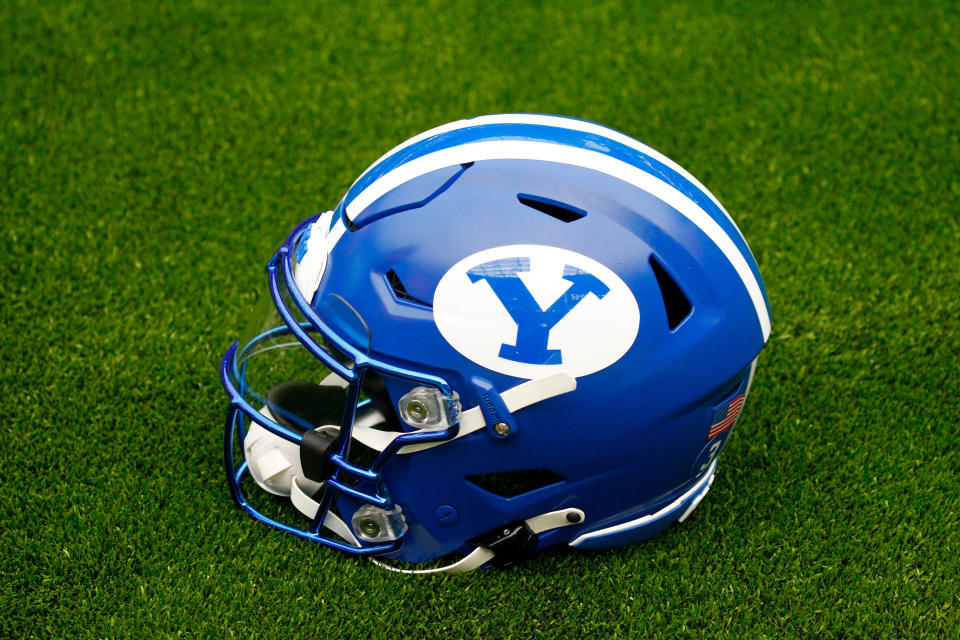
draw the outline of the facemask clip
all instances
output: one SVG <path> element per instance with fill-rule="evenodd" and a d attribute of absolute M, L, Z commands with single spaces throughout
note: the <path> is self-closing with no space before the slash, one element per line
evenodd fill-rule
<path fill-rule="evenodd" d="M 453 390 L 449 396 L 442 393 L 439 389 L 425 386 L 418 386 L 407 393 L 398 402 L 399 414 L 402 420 L 409 425 L 420 430 L 429 430 L 444 429 L 459 422 L 461 408 L 458 394 Z"/>
<path fill-rule="evenodd" d="M 356 511 L 351 519 L 351 524 L 354 532 L 359 539 L 370 542 L 379 542 L 397 540 L 408 530 L 400 505 L 395 506 L 390 511 L 370 505 L 363 505 Z"/>
<path fill-rule="evenodd" d="M 516 435 L 518 430 L 516 421 L 508 409 L 503 399 L 493 384 L 489 381 L 481 377 L 473 376 L 471 382 L 478 397 L 478 406 L 482 413 L 488 434 L 495 439 L 505 439 Z"/>

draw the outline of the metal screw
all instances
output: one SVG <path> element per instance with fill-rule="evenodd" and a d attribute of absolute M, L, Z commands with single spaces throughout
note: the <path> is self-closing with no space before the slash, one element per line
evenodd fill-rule
<path fill-rule="evenodd" d="M 571 523 L 575 524 L 581 522 L 581 517 L 579 513 L 574 512 L 570 512 L 566 514 L 566 520 Z"/>
<path fill-rule="evenodd" d="M 428 409 L 422 401 L 418 400 L 412 400 L 406 405 L 407 414 L 413 419 L 418 422 L 426 420 L 428 416 Z"/>
<path fill-rule="evenodd" d="M 361 519 L 359 525 L 362 533 L 369 537 L 374 538 L 380 533 L 381 529 L 379 524 L 374 519 Z"/>
<path fill-rule="evenodd" d="M 435 517 L 439 523 L 448 526 L 455 524 L 458 521 L 459 515 L 456 509 L 450 505 L 439 505 L 435 510 Z"/>
<path fill-rule="evenodd" d="M 499 436 L 504 437 L 510 434 L 511 429 L 510 425 L 504 422 L 499 422 L 494 425 L 493 429 L 495 433 Z"/>

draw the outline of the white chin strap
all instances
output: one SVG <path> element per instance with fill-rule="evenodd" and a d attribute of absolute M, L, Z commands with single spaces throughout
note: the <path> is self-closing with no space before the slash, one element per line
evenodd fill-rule
<path fill-rule="evenodd" d="M 304 477 L 299 458 L 299 446 L 273 434 L 257 424 L 251 422 L 244 443 L 244 451 L 251 475 L 260 487 L 271 494 L 290 497 L 292 504 L 303 514 L 312 520 L 320 510 L 320 504 L 312 498 L 324 485 Z M 323 527 L 357 547 L 362 546 L 349 525 L 330 509 L 323 520 Z M 338 427 L 326 426 L 316 430 L 336 434 Z M 271 413 L 265 406 L 260 412 L 266 417 L 273 420 Z"/>
<path fill-rule="evenodd" d="M 251 423 L 244 441 L 244 449 L 250 473 L 261 488 L 275 495 L 288 496 L 297 510 L 312 520 L 320 510 L 320 503 L 312 497 L 322 488 L 322 484 L 304 477 L 299 458 L 299 446 L 271 433 L 255 423 Z M 443 567 L 428 569 L 400 569 L 371 557 L 374 563 L 390 571 L 406 574 L 454 574 L 468 572 L 480 567 L 495 557 L 494 551 L 479 545 L 474 551 L 455 563 Z M 581 509 L 569 508 L 546 513 L 528 519 L 524 522 L 534 534 L 585 521 L 585 514 Z M 348 524 L 332 510 L 328 510 L 324 518 L 323 527 L 359 549 L 361 544 Z M 336 433 L 337 427 L 328 426 L 318 428 Z M 274 419 L 265 406 L 261 411 L 267 418 Z"/>
<path fill-rule="evenodd" d="M 312 498 L 324 484 L 306 478 L 301 467 L 299 445 L 277 436 L 251 420 L 244 442 L 244 452 L 250 474 L 260 487 L 271 494 L 289 497 L 296 509 L 312 520 L 319 512 L 320 504 Z M 511 413 L 549 398 L 572 391 L 576 388 L 576 379 L 565 371 L 522 383 L 501 393 L 507 408 Z M 374 428 L 386 421 L 378 411 L 369 411 L 355 420 L 351 436 L 373 450 L 382 451 L 401 433 L 382 431 Z M 460 560 L 448 566 L 429 569 L 400 569 L 373 558 L 375 564 L 391 571 L 406 574 L 464 573 L 480 567 L 494 558 L 495 552 L 479 545 L 475 550 Z M 584 512 L 574 507 L 550 512 L 529 518 L 524 522 L 534 534 L 586 521 Z M 461 413 L 459 432 L 455 439 L 432 443 L 404 446 L 397 453 L 405 454 L 441 445 L 484 428 L 486 424 L 480 408 L 476 407 Z M 328 510 L 322 526 L 357 548 L 362 546 L 350 526 L 332 510 Z M 348 386 L 346 381 L 332 373 L 321 382 L 322 386 Z M 336 435 L 340 427 L 328 425 L 315 430 Z M 271 421 L 276 420 L 265 405 L 260 412 Z"/>
<path fill-rule="evenodd" d="M 475 550 L 457 562 L 443 567 L 427 569 L 402 569 L 387 564 L 375 558 L 371 558 L 373 563 L 390 571 L 403 574 L 457 574 L 469 572 L 480 567 L 494 558 L 495 554 L 492 550 L 479 545 Z M 535 535 L 545 531 L 584 522 L 586 516 L 582 510 L 574 508 L 568 508 L 539 515 L 525 520 L 526 524 Z"/>
<path fill-rule="evenodd" d="M 251 475 L 261 488 L 274 495 L 287 496 L 291 495 L 291 483 L 299 477 L 304 484 L 304 489 L 312 493 L 319 489 L 319 484 L 304 478 L 299 456 L 299 445 L 275 435 L 256 423 L 251 421 L 243 444 L 245 457 Z M 272 414 L 266 406 L 259 411 L 267 418 L 274 422 Z M 321 427 L 321 429 L 336 429 L 336 427 Z"/>
<path fill-rule="evenodd" d="M 255 423 L 251 423 L 244 441 L 244 450 L 251 475 L 260 487 L 275 495 L 288 496 L 297 510 L 312 520 L 318 513 L 321 505 L 313 497 L 324 485 L 304 477 L 299 458 L 299 446 L 271 433 Z M 480 567 L 494 558 L 495 552 L 479 545 L 474 551 L 455 563 L 443 567 L 428 569 L 400 569 L 371 557 L 374 563 L 390 571 L 405 574 L 455 574 L 468 572 Z M 585 521 L 584 511 L 574 508 L 569 508 L 541 514 L 524 521 L 534 534 Z M 348 524 L 332 510 L 328 510 L 324 518 L 323 527 L 359 549 L 361 544 Z M 383 421 L 382 416 L 367 414 L 363 422 Z M 274 419 L 265 406 L 261 411 L 266 418 Z M 335 433 L 338 428 L 331 426 L 317 428 Z"/>

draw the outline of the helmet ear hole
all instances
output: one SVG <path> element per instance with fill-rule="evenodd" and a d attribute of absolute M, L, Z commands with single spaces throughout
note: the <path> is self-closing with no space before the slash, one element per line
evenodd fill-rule
<path fill-rule="evenodd" d="M 503 498 L 510 498 L 525 494 L 538 489 L 565 481 L 563 477 L 552 471 L 544 469 L 533 469 L 472 475 L 465 478 L 468 482 L 488 492 Z"/>

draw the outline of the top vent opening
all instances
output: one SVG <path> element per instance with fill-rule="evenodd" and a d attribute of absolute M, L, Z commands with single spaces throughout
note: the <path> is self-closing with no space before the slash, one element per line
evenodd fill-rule
<path fill-rule="evenodd" d="M 520 193 L 516 195 L 520 202 L 525 205 L 561 221 L 568 223 L 578 220 L 586 216 L 586 211 L 565 203 L 560 202 L 543 197 Z"/>
<path fill-rule="evenodd" d="M 669 328 L 672 332 L 689 316 L 692 310 L 692 305 L 677 283 L 660 263 L 651 254 L 649 261 L 654 272 L 665 307 Z"/>

